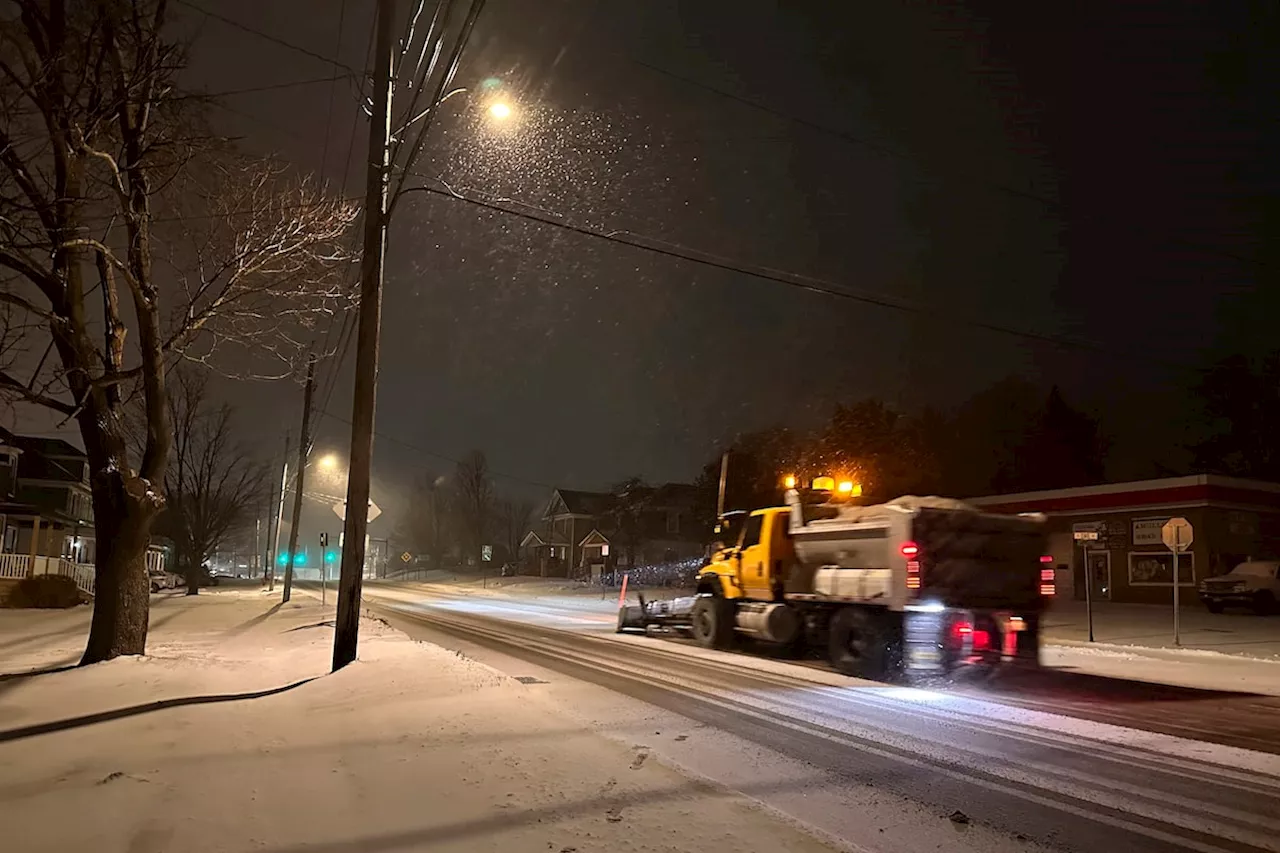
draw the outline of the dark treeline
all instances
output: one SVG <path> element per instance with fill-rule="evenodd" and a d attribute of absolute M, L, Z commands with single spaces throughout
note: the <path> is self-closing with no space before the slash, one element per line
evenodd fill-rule
<path fill-rule="evenodd" d="M 837 407 L 826 422 L 816 429 L 800 430 L 781 425 L 740 435 L 726 448 L 731 454 L 731 471 L 726 490 L 726 508 L 740 510 L 777 502 L 782 476 L 793 473 L 803 480 L 824 474 L 856 481 L 871 500 L 887 499 L 904 494 L 938 494 L 958 497 L 1083 486 L 1104 482 L 1113 445 L 1107 414 L 1084 411 L 1055 387 L 1046 388 L 1017 376 L 1001 380 L 950 411 L 899 412 L 881 400 L 868 399 Z M 1280 421 L 1280 355 L 1279 351 L 1259 359 L 1231 356 L 1206 371 L 1187 397 L 1187 418 L 1191 423 L 1182 447 L 1186 460 L 1142 460 L 1165 475 L 1208 473 L 1280 481 L 1280 453 L 1275 438 Z M 718 483 L 720 458 L 708 462 L 697 480 L 711 507 Z"/>

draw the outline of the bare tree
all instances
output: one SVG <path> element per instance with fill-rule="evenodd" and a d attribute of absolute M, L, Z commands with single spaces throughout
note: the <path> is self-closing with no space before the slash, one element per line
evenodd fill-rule
<path fill-rule="evenodd" d="M 167 0 L 103 0 L 88 4 L 58 0 L 12 0 L 0 18 L 0 271 L 0 301 L 5 308 L 0 345 L 0 392 L 12 400 L 45 407 L 77 422 L 89 461 L 97 541 L 95 609 L 82 664 L 145 651 L 149 600 L 144 558 L 153 523 L 165 505 L 164 486 L 173 437 L 166 385 L 167 367 L 184 358 L 205 361 L 229 345 L 286 362 L 309 324 L 347 304 L 338 266 L 342 243 L 357 213 L 348 204 L 287 180 L 277 167 L 229 157 L 192 122 L 192 102 L 173 85 L 185 52 L 166 36 Z M 145 419 L 143 450 L 131 459 L 122 409 L 129 393 L 139 394 Z"/>
<path fill-rule="evenodd" d="M 208 399 L 208 375 L 187 368 L 178 370 L 168 391 L 174 426 L 174 442 L 171 463 L 165 477 L 167 507 L 157 523 L 157 529 L 169 535 L 175 544 L 178 569 L 186 578 L 188 595 L 198 594 L 205 564 L 215 548 L 247 527 L 267 498 L 270 483 L 269 468 L 235 437 L 233 410 L 226 404 L 215 405 Z"/>
<path fill-rule="evenodd" d="M 416 484 L 405 514 L 401 519 L 394 534 L 397 550 L 402 548 L 416 555 L 428 554 L 431 568 L 438 569 L 442 567 L 443 557 L 457 542 L 449 502 L 450 497 L 445 478 L 427 474 Z"/>
<path fill-rule="evenodd" d="M 481 451 L 473 450 L 457 463 L 452 485 L 453 489 L 453 507 L 464 552 L 479 561 L 484 544 L 493 527 L 494 492 L 485 455 Z"/>
<path fill-rule="evenodd" d="M 622 548 L 629 566 L 635 567 L 637 547 L 643 543 L 645 533 L 644 516 L 651 509 L 654 489 L 639 477 L 631 477 L 611 486 L 614 500 L 602 519 L 609 530 L 609 537 L 617 546 Z"/>
<path fill-rule="evenodd" d="M 503 498 L 496 503 L 495 519 L 497 533 L 502 539 L 508 554 L 508 558 L 515 563 L 522 540 L 529 530 L 530 519 L 534 510 L 534 503 L 526 499 Z"/>

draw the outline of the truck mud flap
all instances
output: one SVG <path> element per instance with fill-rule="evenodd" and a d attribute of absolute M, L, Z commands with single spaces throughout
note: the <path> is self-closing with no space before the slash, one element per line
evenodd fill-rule
<path fill-rule="evenodd" d="M 904 674 L 908 676 L 922 676 L 943 674 L 947 669 L 945 651 L 941 642 L 947 615 L 946 610 L 907 610 L 903 615 L 903 654 L 902 665 Z"/>

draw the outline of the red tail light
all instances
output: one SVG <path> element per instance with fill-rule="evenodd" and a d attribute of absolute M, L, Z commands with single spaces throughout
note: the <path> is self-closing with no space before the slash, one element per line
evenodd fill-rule
<path fill-rule="evenodd" d="M 910 590 L 917 590 L 921 589 L 920 562 L 912 560 L 907 562 L 906 567 L 906 587 Z"/>
<path fill-rule="evenodd" d="M 917 557 L 920 550 L 918 545 L 915 542 L 907 541 L 900 546 L 900 552 L 902 556 L 911 559 Z"/>
<path fill-rule="evenodd" d="M 1040 557 L 1040 564 L 1052 564 L 1054 561 L 1054 557 L 1051 555 L 1044 555 Z"/>
<path fill-rule="evenodd" d="M 973 623 L 966 621 L 959 621 L 952 624 L 952 635 L 957 645 L 963 645 L 966 639 L 970 639 L 972 651 L 983 651 L 989 649 L 991 644 L 990 633 L 982 629 L 975 629 Z"/>
<path fill-rule="evenodd" d="M 1040 580 L 1040 594 L 1044 596 L 1052 596 L 1056 594 L 1056 577 L 1055 570 L 1051 568 L 1041 569 Z"/>

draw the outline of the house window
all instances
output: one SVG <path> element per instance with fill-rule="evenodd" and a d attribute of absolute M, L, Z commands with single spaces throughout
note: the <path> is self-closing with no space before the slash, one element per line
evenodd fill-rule
<path fill-rule="evenodd" d="M 674 511 L 668 511 L 666 518 L 666 533 L 679 533 L 680 529 L 680 517 L 678 512 Z"/>

